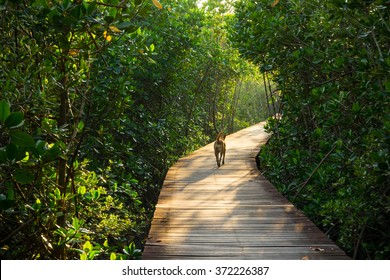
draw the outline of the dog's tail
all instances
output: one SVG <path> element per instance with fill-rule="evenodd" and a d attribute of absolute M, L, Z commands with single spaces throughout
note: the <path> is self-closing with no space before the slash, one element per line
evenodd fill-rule
<path fill-rule="evenodd" d="M 225 140 L 226 136 L 222 131 L 220 132 L 219 132 L 216 138 L 216 142 L 219 143 L 224 140 Z"/>

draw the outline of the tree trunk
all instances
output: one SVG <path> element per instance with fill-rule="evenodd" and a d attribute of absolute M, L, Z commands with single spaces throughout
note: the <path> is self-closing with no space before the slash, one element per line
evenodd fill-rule
<path fill-rule="evenodd" d="M 64 228 L 66 224 L 67 203 L 66 196 L 67 192 L 66 171 L 66 167 L 67 163 L 65 159 L 59 156 L 57 170 L 58 174 L 57 179 L 57 185 L 60 191 L 62 199 L 60 203 L 60 211 L 64 214 L 57 219 L 57 225 L 62 228 Z M 66 70 L 65 61 L 63 58 L 60 63 L 59 69 L 62 74 L 62 77 L 59 83 L 60 83 L 61 87 L 59 93 L 60 104 L 59 105 L 59 111 L 58 126 L 60 127 L 66 125 L 68 122 L 67 118 L 68 118 L 69 105 L 68 104 L 68 80 Z M 65 244 L 56 248 L 55 255 L 58 259 L 65 259 Z"/>

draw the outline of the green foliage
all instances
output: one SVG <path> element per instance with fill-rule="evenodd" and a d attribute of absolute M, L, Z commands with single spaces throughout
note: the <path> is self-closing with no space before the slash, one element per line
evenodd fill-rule
<path fill-rule="evenodd" d="M 224 129 L 229 132 L 259 121 L 264 116 L 263 107 L 251 104 L 252 96 L 264 104 L 264 93 L 257 88 L 261 85 L 257 69 L 242 59 L 230 43 L 226 32 L 228 16 L 216 12 L 217 3 L 209 10 L 200 10 L 194 1 L 55 1 L 0 1 L 0 202 L 0 251 L 3 259 L 138 259 L 146 236 L 161 184 L 169 167 L 181 156 L 209 142 L 217 130 Z"/>
<path fill-rule="evenodd" d="M 268 1 L 238 1 L 236 5 L 236 19 L 232 33 L 242 54 L 262 66 L 263 71 L 272 76 L 280 92 L 280 105 L 283 115 L 282 119 L 269 119 L 268 130 L 274 135 L 267 146 L 262 149 L 260 156 L 261 167 L 269 179 L 298 206 L 304 211 L 354 258 L 369 259 L 388 259 L 390 255 L 389 244 L 389 222 L 390 215 L 389 200 L 389 95 L 389 7 L 386 1 L 281 1 L 274 6 Z"/>
<path fill-rule="evenodd" d="M 97 92 L 91 87 L 93 62 L 100 59 L 104 61 L 103 53 L 126 32 L 135 32 L 139 26 L 135 23 L 142 11 L 146 11 L 152 6 L 144 1 L 136 6 L 130 2 L 125 7 L 113 4 L 61 1 L 54 2 L 40 1 L 30 1 L 14 3 L 1 1 L 1 67 L 1 94 L 13 104 L 17 112 L 11 112 L 11 107 L 7 101 L 1 99 L 0 180 L 1 208 L 1 253 L 5 258 L 50 259 L 54 258 L 63 259 L 76 257 L 72 250 L 80 247 L 83 241 L 99 242 L 103 239 L 111 237 L 110 248 L 119 248 L 126 237 L 126 243 L 135 239 L 141 228 L 145 230 L 142 221 L 137 224 L 134 220 L 145 220 L 143 207 L 137 196 L 130 200 L 117 191 L 113 181 L 107 182 L 106 176 L 113 174 L 104 165 L 96 172 L 88 170 L 84 160 L 86 147 L 82 144 L 86 134 L 94 129 L 93 125 L 101 123 L 90 118 Z M 86 189 L 83 195 L 77 192 L 80 183 Z M 125 178 L 136 184 L 129 173 Z"/>
<path fill-rule="evenodd" d="M 141 258 L 141 250 L 136 248 L 135 244 L 133 242 L 128 246 L 124 246 L 123 253 L 117 253 L 113 252 L 111 247 L 108 244 L 107 240 L 102 244 L 104 245 L 96 244 L 92 245 L 89 241 L 85 242 L 82 250 L 77 250 L 80 255 L 80 260 L 95 260 L 103 257 L 106 260 L 108 255 L 110 260 L 137 260 Z"/>

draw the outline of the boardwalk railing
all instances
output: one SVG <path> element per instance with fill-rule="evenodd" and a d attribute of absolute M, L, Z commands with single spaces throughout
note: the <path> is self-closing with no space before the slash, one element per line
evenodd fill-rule
<path fill-rule="evenodd" d="M 227 146 L 225 165 L 217 169 L 212 143 L 181 159 L 169 170 L 162 188 L 143 255 L 143 259 L 348 259 L 344 252 L 330 240 L 302 213 L 298 210 L 261 175 L 256 166 L 255 158 L 261 146 L 268 140 L 269 136 L 263 129 L 264 122 L 230 135 L 226 138 Z"/>

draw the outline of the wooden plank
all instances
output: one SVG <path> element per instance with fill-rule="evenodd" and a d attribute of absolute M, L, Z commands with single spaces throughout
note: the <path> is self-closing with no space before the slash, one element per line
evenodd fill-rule
<path fill-rule="evenodd" d="M 160 195 L 143 255 L 143 259 L 307 259 L 349 259 L 346 255 L 311 222 L 303 213 L 298 210 L 265 179 L 257 169 L 255 158 L 260 148 L 267 140 L 269 136 L 264 132 L 263 123 L 248 128 L 227 137 L 227 151 L 225 164 L 219 168 L 216 165 L 212 143 L 181 159 L 168 171 Z"/>
<path fill-rule="evenodd" d="M 294 259 L 309 259 L 318 260 L 325 259 L 329 260 L 336 259 L 334 260 L 344 259 L 345 255 L 335 246 L 324 246 L 320 247 L 316 246 L 294 246 L 280 247 L 274 246 L 270 247 L 264 246 L 248 246 L 244 247 L 231 245 L 229 246 L 209 245 L 211 244 L 202 245 L 198 244 L 194 245 L 168 245 L 170 246 L 160 245 L 150 245 L 149 247 L 150 253 L 157 257 L 159 259 L 233 259 L 239 255 L 241 259 L 258 259 L 258 256 L 262 256 L 265 259 L 289 260 Z M 187 254 L 188 250 L 192 252 L 191 254 Z"/>

